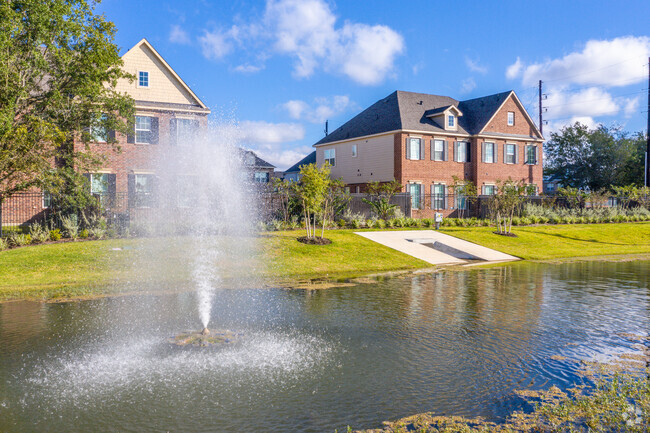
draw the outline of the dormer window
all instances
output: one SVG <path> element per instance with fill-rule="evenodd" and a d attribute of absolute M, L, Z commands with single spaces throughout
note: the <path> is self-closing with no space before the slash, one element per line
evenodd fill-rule
<path fill-rule="evenodd" d="M 448 127 L 450 128 L 454 128 L 455 126 L 455 116 L 451 114 L 449 114 L 448 117 Z"/>
<path fill-rule="evenodd" d="M 143 87 L 148 88 L 149 86 L 149 72 L 145 71 L 139 71 L 138 76 L 138 87 Z"/>

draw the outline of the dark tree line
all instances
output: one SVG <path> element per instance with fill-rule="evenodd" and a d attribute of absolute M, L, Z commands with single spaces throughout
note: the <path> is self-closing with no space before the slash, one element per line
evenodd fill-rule
<path fill-rule="evenodd" d="M 551 138 L 545 145 L 545 156 L 546 160 L 545 173 L 556 175 L 563 186 L 583 189 L 598 190 L 615 186 L 633 185 L 642 186 L 644 182 L 644 162 L 646 146 L 646 135 L 642 132 L 630 133 L 623 130 L 619 127 L 612 127 L 600 126 L 594 129 L 590 129 L 585 125 L 577 123 L 563 128 L 558 133 L 551 133 Z"/>

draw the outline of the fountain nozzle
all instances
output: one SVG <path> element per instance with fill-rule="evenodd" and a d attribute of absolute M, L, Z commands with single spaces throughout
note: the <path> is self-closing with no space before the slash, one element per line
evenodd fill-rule
<path fill-rule="evenodd" d="M 206 327 L 202 330 L 201 334 L 203 335 L 207 335 L 211 333 L 210 332 L 208 328 Z"/>

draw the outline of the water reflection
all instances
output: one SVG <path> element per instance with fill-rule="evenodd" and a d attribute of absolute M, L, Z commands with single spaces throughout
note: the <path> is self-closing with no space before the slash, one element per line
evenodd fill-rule
<path fill-rule="evenodd" d="M 209 352 L 172 350 L 166 343 L 167 336 L 197 327 L 194 294 L 131 296 L 61 304 L 11 303 L 0 305 L 0 431 L 123 430 L 235 431 L 327 431 L 378 426 L 381 421 L 424 411 L 500 418 L 523 403 L 511 393 L 514 389 L 566 386 L 578 381 L 576 360 L 603 357 L 630 349 L 631 343 L 616 334 L 622 332 L 646 334 L 650 323 L 649 262 L 590 262 L 559 265 L 517 264 L 491 269 L 448 272 L 389 279 L 352 287 L 310 291 L 270 290 L 224 290 L 215 297 L 212 320 L 215 326 L 239 330 L 247 336 L 240 346 Z"/>

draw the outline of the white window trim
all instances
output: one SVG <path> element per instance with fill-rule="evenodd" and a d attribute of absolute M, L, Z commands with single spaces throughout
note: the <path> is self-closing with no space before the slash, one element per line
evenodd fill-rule
<path fill-rule="evenodd" d="M 455 152 L 455 162 L 464 163 L 468 163 L 467 158 L 468 150 L 470 146 L 470 142 L 468 141 L 459 140 L 455 142 L 455 144 L 456 148 L 454 154 Z M 464 154 L 465 158 L 461 161 L 459 157 L 459 150 L 461 146 L 461 144 L 464 144 Z"/>
<path fill-rule="evenodd" d="M 418 140 L 418 149 L 419 157 L 416 159 L 411 158 L 411 154 L 412 153 L 408 152 L 407 159 L 412 161 L 423 160 L 424 156 L 422 150 L 423 152 L 423 142 L 424 138 L 420 136 L 408 136 L 407 139 L 408 140 L 407 151 L 408 151 L 412 150 L 411 144 L 411 140 Z"/>
<path fill-rule="evenodd" d="M 490 183 L 484 183 L 482 186 L 481 195 L 494 195 L 494 194 L 496 191 L 496 184 Z M 485 189 L 485 187 L 492 187 L 493 189 L 493 194 L 486 194 Z"/>
<path fill-rule="evenodd" d="M 352 144 L 351 147 L 352 157 L 356 158 L 358 155 L 358 145 L 356 144 Z"/>
<path fill-rule="evenodd" d="M 425 193 L 423 187 L 423 182 L 421 181 L 408 181 L 407 184 L 408 189 L 407 193 L 411 193 L 411 185 L 419 185 L 420 187 L 420 193 L 418 199 L 417 198 L 419 207 L 413 207 L 412 205 L 412 209 L 422 210 L 424 208 L 424 204 L 423 195 Z M 411 202 L 413 205 L 413 195 L 411 198 Z"/>
<path fill-rule="evenodd" d="M 491 144 L 492 146 L 492 161 L 488 162 L 487 160 L 486 162 L 486 155 L 482 155 L 483 163 L 492 164 L 494 164 L 496 160 L 495 156 L 496 156 L 497 151 L 496 150 L 497 147 L 495 142 L 491 141 L 484 141 L 483 148 L 487 150 L 487 144 Z"/>
<path fill-rule="evenodd" d="M 324 149 L 323 155 L 324 163 L 327 162 L 329 162 L 329 159 L 333 159 L 334 160 L 334 164 L 330 163 L 331 168 L 336 166 L 336 155 L 335 148 L 330 148 L 332 149 Z M 326 158 L 326 152 L 328 151 L 332 151 L 333 153 L 333 158 Z"/>
<path fill-rule="evenodd" d="M 149 128 L 150 129 L 146 130 L 142 129 L 138 130 L 137 119 L 137 117 L 147 117 L 151 119 L 152 120 L 153 116 L 145 115 L 136 115 L 136 122 L 134 126 L 134 143 L 137 144 L 151 144 L 151 140 L 148 142 L 139 142 L 138 139 L 138 131 L 145 131 L 149 132 L 149 135 L 152 131 L 151 126 L 151 121 L 150 119 Z"/>
<path fill-rule="evenodd" d="M 433 161 L 439 161 L 437 162 L 445 161 L 445 153 L 446 151 L 445 147 L 446 140 L 436 139 L 434 137 L 433 142 L 434 142 L 433 151 L 434 155 L 433 156 Z M 438 142 L 442 143 L 442 154 L 441 159 L 436 159 L 435 155 L 436 155 L 437 150 L 436 149 L 436 143 L 438 143 Z"/>
<path fill-rule="evenodd" d="M 511 111 L 508 111 L 507 114 L 507 126 L 515 126 L 515 112 Z M 512 114 L 512 123 L 510 123 L 510 114 Z"/>
<path fill-rule="evenodd" d="M 538 165 L 537 156 L 537 151 L 538 153 L 537 147 L 539 146 L 535 145 L 528 145 L 528 144 L 524 146 L 525 157 L 527 159 L 523 162 L 527 165 Z M 532 163 L 528 162 L 528 148 L 532 148 L 530 147 L 535 148 L 534 154 L 535 160 L 536 161 Z"/>
<path fill-rule="evenodd" d="M 432 187 L 431 208 L 434 210 L 444 210 L 448 208 L 447 203 L 447 187 L 446 183 L 440 182 L 433 182 Z M 442 207 L 439 208 L 435 207 L 436 200 L 436 196 L 435 189 L 436 186 L 442 186 L 443 188 L 442 199 Z"/>
<path fill-rule="evenodd" d="M 149 72 L 150 71 L 138 70 L 137 83 L 137 87 L 143 89 L 149 89 L 150 87 L 151 82 L 150 78 L 151 76 Z M 140 83 L 140 73 L 146 73 L 147 75 L 147 86 L 141 86 Z"/>
<path fill-rule="evenodd" d="M 510 165 L 517 165 L 517 144 L 513 143 L 505 143 L 504 146 L 504 163 Z M 514 150 L 513 158 L 515 160 L 512 162 L 508 162 L 508 149 L 511 145 Z"/>

